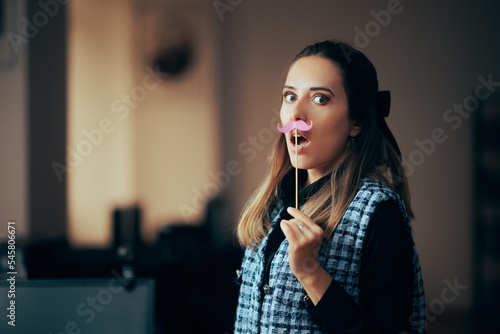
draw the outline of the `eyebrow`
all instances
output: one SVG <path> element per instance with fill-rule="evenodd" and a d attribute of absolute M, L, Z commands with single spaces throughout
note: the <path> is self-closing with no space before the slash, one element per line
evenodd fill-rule
<path fill-rule="evenodd" d="M 310 91 L 327 91 L 331 93 L 331 94 L 335 96 L 335 95 L 332 90 L 328 89 L 330 88 L 322 87 L 312 87 L 311 86 Z M 291 89 L 295 89 L 295 87 L 286 85 L 285 84 L 284 88 Z"/>

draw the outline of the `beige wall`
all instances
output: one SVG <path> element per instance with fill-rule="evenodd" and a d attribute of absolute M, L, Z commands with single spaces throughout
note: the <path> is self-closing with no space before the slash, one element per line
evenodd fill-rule
<path fill-rule="evenodd" d="M 445 280 L 452 282 L 457 276 L 458 284 L 469 286 L 452 304 L 446 305 L 446 310 L 463 310 L 471 306 L 472 298 L 472 170 L 471 119 L 465 119 L 456 131 L 442 119 L 444 112 L 474 92 L 480 75 L 487 77 L 491 72 L 495 81 L 500 81 L 500 49 L 491 42 L 492 33 L 500 31 L 496 15 L 498 8 L 493 1 L 474 2 L 432 1 L 401 1 L 391 16 L 391 21 L 373 32 L 369 42 L 360 47 L 375 65 L 379 73 L 380 89 L 391 89 L 393 99 L 389 124 L 397 139 L 406 161 L 413 153 L 413 161 L 418 164 L 411 173 L 410 182 L 416 219 L 413 223 L 414 234 L 421 261 L 428 301 L 441 298 Z M 249 142 L 250 138 L 269 126 L 273 107 L 279 108 L 281 88 L 289 61 L 306 45 L 325 38 L 339 38 L 352 44 L 357 38 L 356 27 L 363 30 L 367 24 L 374 26 L 375 19 L 370 12 L 384 10 L 395 1 L 348 2 L 315 0 L 311 1 L 244 1 L 231 11 L 226 11 L 220 24 L 223 38 L 223 94 L 221 99 L 223 107 L 224 136 L 232 139 L 224 145 L 225 160 L 236 159 L 242 163 L 243 172 L 231 182 L 227 197 L 234 200 L 233 222 L 264 172 L 265 161 L 270 145 L 264 145 L 254 158 L 238 149 L 238 145 Z M 429 138 L 436 127 L 444 130 L 446 141 L 437 144 L 433 153 L 424 156 L 423 161 L 416 160 L 415 150 L 421 150 L 414 141 Z M 226 128 L 233 123 L 234 129 Z"/>
<path fill-rule="evenodd" d="M 137 167 L 135 178 L 137 186 L 137 196 L 144 209 L 147 236 L 150 240 L 154 238 L 158 229 L 168 223 L 181 224 L 195 224 L 200 222 L 203 217 L 207 196 L 218 192 L 218 187 L 206 188 L 207 184 L 214 185 L 209 173 L 220 170 L 219 106 L 216 96 L 218 85 L 216 57 L 217 52 L 216 48 L 217 38 L 214 31 L 215 18 L 213 17 L 210 4 L 203 1 L 196 0 L 179 3 L 157 2 L 138 13 L 138 21 L 143 23 L 147 32 L 155 20 L 165 20 L 162 13 L 182 16 L 192 30 L 195 45 L 193 64 L 183 77 L 170 80 L 166 76 L 160 86 L 151 91 L 147 99 L 137 107 L 135 124 L 136 142 L 135 163 Z M 143 45 L 145 51 L 138 55 L 139 59 L 136 63 L 141 64 L 150 54 L 156 42 L 143 37 L 137 29 L 135 37 L 137 46 Z M 145 68 L 137 67 L 138 76 L 142 77 Z"/>
<path fill-rule="evenodd" d="M 103 247 L 111 242 L 111 212 L 115 207 L 140 203 L 144 211 L 143 233 L 148 241 L 155 240 L 157 229 L 171 222 L 191 223 L 199 220 L 203 212 L 203 206 L 195 206 L 195 189 L 203 187 L 209 180 L 209 171 L 219 169 L 218 121 L 215 97 L 214 35 L 210 19 L 205 16 L 206 10 L 194 5 L 185 5 L 180 9 L 197 16 L 192 22 L 195 35 L 199 40 L 195 65 L 184 79 L 174 82 L 156 75 L 148 61 L 146 51 L 152 48 L 147 24 L 150 18 L 165 9 L 159 3 L 138 7 L 130 0 L 94 1 L 75 1 L 70 3 L 69 70 L 68 145 L 73 150 L 90 153 L 77 163 L 69 157 L 68 166 L 73 167 L 68 174 L 69 237 L 73 245 Z M 83 131 L 92 131 L 94 143 L 88 150 L 90 140 Z M 182 215 L 181 205 L 188 208 L 186 215 Z"/>
<path fill-rule="evenodd" d="M 70 18 L 68 64 L 68 140 L 69 154 L 66 162 L 71 169 L 67 175 L 68 187 L 69 237 L 75 245 L 100 245 L 110 242 L 111 224 L 111 210 L 116 205 L 131 205 L 136 199 L 134 177 L 134 113 L 122 120 L 113 111 L 111 107 L 112 100 L 131 89 L 134 77 L 131 65 L 133 57 L 130 36 L 132 32 L 132 12 L 130 7 L 126 6 L 126 1 L 115 0 L 111 1 L 75 1 L 70 4 Z M 84 130 L 93 133 L 93 142 L 83 134 Z"/>

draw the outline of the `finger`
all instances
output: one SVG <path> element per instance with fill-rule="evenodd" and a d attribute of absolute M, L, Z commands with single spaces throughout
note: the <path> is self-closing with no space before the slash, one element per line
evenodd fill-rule
<path fill-rule="evenodd" d="M 304 225 L 303 226 L 302 230 L 301 232 L 298 224 L 297 226 L 297 230 L 298 228 L 303 238 L 299 239 L 300 241 L 305 243 L 314 245 L 314 247 L 320 247 L 322 242 L 322 231 L 320 228 L 320 232 L 315 231 L 311 230 L 308 226 Z"/>
<path fill-rule="evenodd" d="M 284 220 L 282 220 L 280 224 L 280 226 L 285 236 L 289 243 L 297 243 L 300 236 L 300 230 L 296 224 L 292 222 Z"/>
<path fill-rule="evenodd" d="M 301 232 L 306 232 L 306 231 L 310 232 L 311 230 L 305 222 L 301 220 L 297 219 L 291 219 L 287 221 L 290 224 L 288 225 L 293 225 Z"/>
<path fill-rule="evenodd" d="M 305 214 L 299 210 L 292 207 L 288 207 L 287 209 L 288 213 L 294 217 L 296 219 L 301 220 L 307 223 L 314 224 L 310 218 Z"/>
<path fill-rule="evenodd" d="M 297 219 L 294 219 L 286 221 L 289 226 L 294 230 L 296 234 L 296 238 L 297 242 L 311 242 L 312 240 L 316 240 L 319 244 L 321 243 L 322 229 L 320 229 L 319 233 L 316 231 L 311 230 L 308 226 L 303 223 L 303 221 Z M 299 227 L 302 226 L 302 229 Z"/>
<path fill-rule="evenodd" d="M 318 231 L 316 232 L 322 231 L 321 227 L 320 227 L 305 214 L 299 210 L 292 207 L 288 207 L 287 210 L 288 213 L 298 220 L 303 221 L 305 226 L 306 224 L 313 231 Z"/>
<path fill-rule="evenodd" d="M 290 226 L 290 224 L 294 224 L 298 227 L 296 227 L 300 232 L 302 234 L 303 238 L 297 237 L 297 242 L 310 242 L 314 239 L 316 243 L 316 247 L 321 247 L 324 232 L 322 228 L 316 225 L 314 225 L 312 229 L 309 225 L 305 225 L 303 221 L 298 219 L 292 219 L 287 221 Z M 301 232 L 299 226 L 302 225 L 302 230 Z"/>

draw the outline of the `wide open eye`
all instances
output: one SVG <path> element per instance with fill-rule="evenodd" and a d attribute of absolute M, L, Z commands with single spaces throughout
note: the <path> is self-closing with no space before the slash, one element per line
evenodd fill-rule
<path fill-rule="evenodd" d="M 292 102 L 296 101 L 296 96 L 292 93 L 291 93 L 288 92 L 284 94 L 284 98 L 286 102 Z"/>
<path fill-rule="evenodd" d="M 316 95 L 313 99 L 314 102 L 319 104 L 323 105 L 327 103 L 328 103 L 329 100 L 328 97 L 327 97 L 323 95 Z"/>

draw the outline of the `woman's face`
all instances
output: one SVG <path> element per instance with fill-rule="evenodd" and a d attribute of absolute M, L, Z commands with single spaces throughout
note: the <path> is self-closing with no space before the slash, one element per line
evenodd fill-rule
<path fill-rule="evenodd" d="M 346 149 L 351 136 L 357 135 L 360 129 L 348 118 L 348 100 L 343 84 L 343 80 L 340 69 L 330 60 L 317 56 L 308 56 L 299 59 L 293 63 L 289 70 L 283 90 L 283 100 L 281 108 L 281 120 L 283 125 L 292 120 L 302 120 L 309 124 L 313 121 L 313 128 L 305 132 L 298 130 L 298 146 L 295 146 L 295 130 L 285 133 L 288 151 L 293 166 L 295 167 L 295 152 L 298 152 L 298 168 L 308 170 L 308 185 L 332 171 L 334 164 Z"/>

